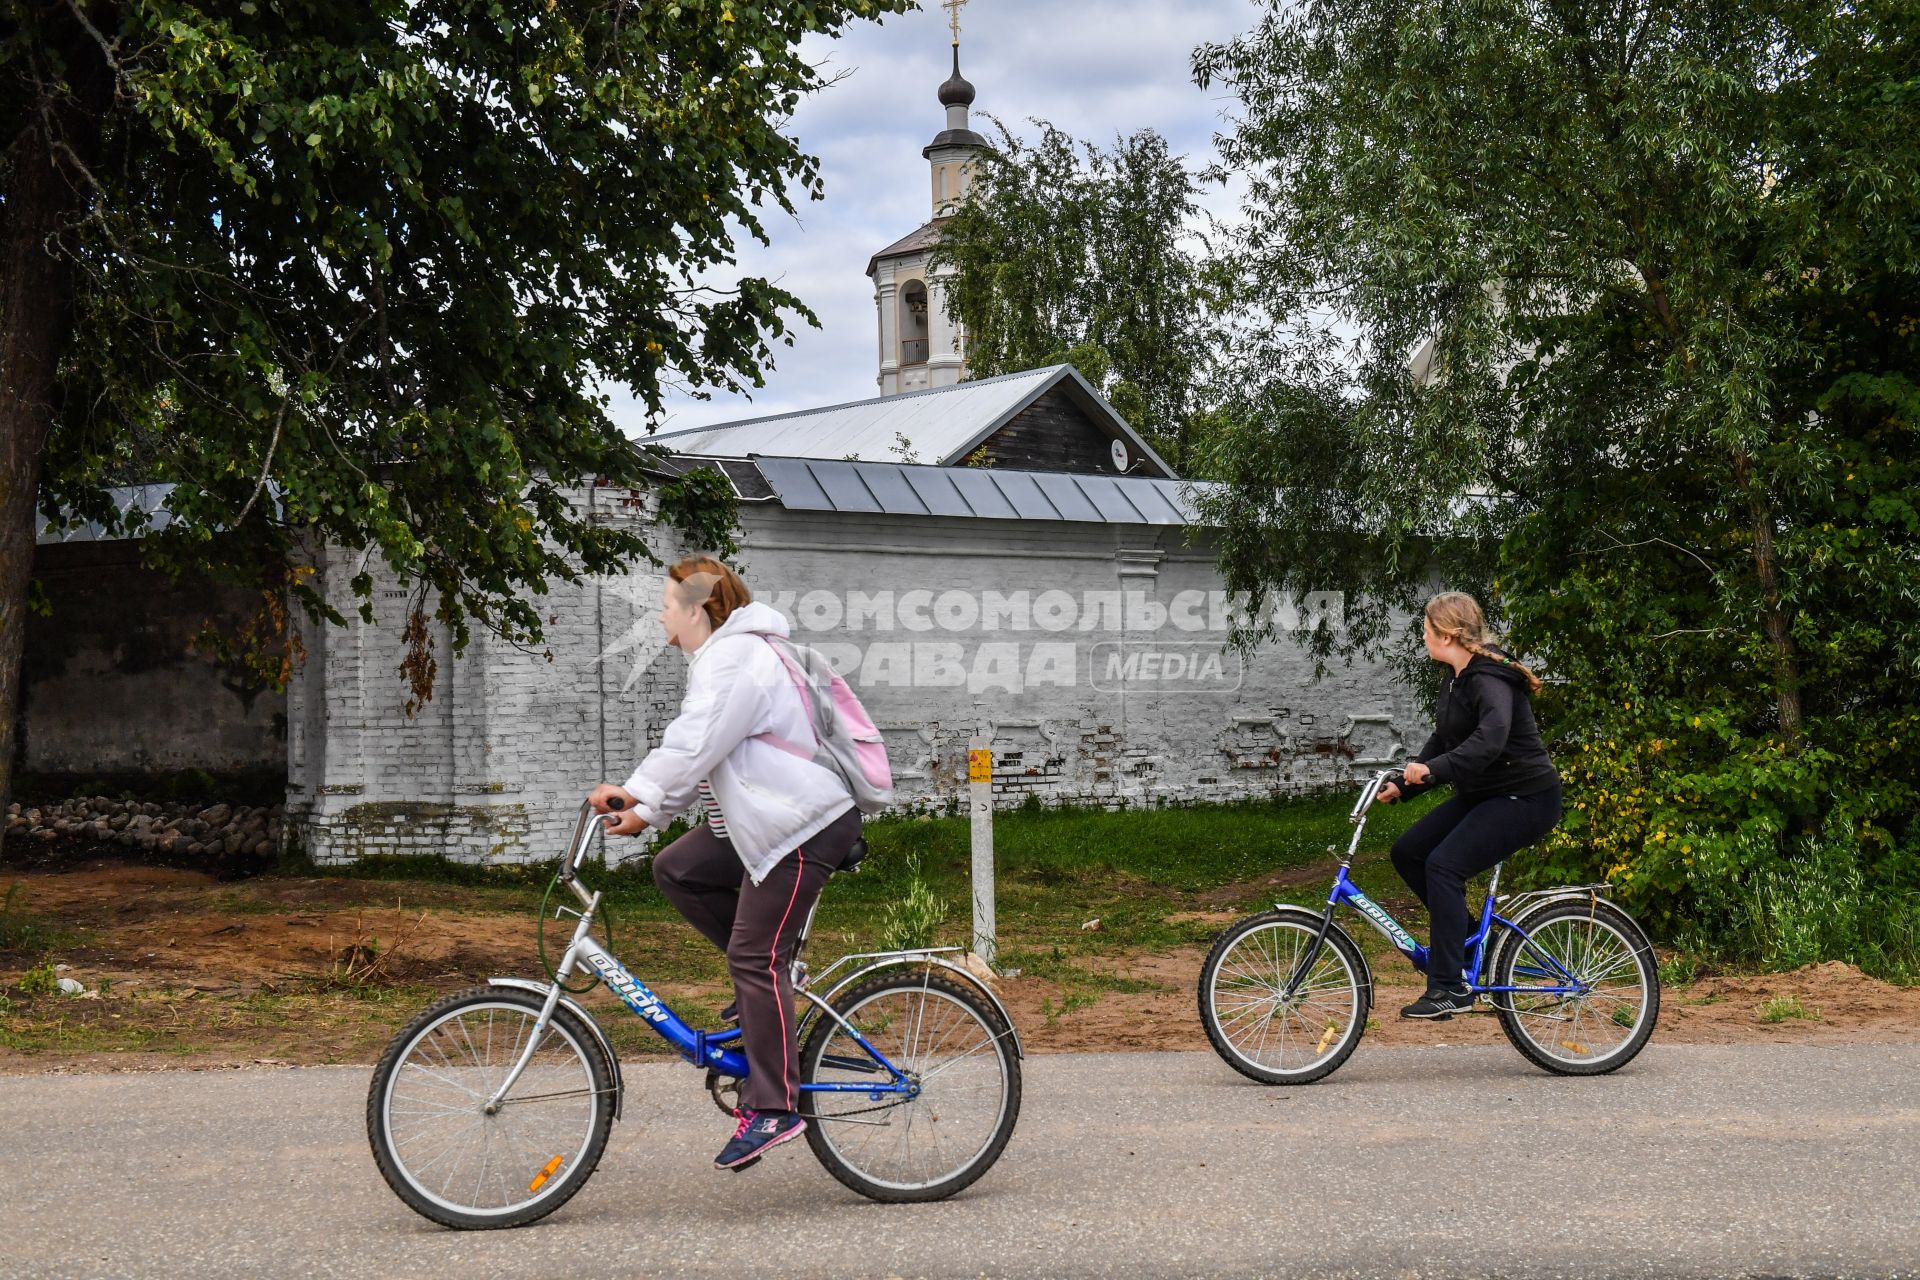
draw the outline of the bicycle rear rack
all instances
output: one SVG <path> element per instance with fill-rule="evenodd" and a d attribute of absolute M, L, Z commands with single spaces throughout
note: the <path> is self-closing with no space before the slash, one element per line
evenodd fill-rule
<path fill-rule="evenodd" d="M 1497 896 L 1495 903 L 1505 905 L 1510 916 L 1516 914 L 1519 907 L 1549 900 L 1564 898 L 1611 898 L 1614 886 L 1609 882 L 1597 882 L 1592 884 L 1555 886 L 1522 892 L 1518 894 Z"/>

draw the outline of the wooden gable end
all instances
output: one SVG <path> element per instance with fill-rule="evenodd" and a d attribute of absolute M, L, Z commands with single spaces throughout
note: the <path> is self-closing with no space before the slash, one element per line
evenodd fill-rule
<path fill-rule="evenodd" d="M 1116 475 L 1111 454 L 1111 436 L 1075 403 L 1062 387 L 1056 386 L 1018 412 L 961 462 L 971 462 L 976 455 L 995 466 L 1008 469 Z M 1129 447 L 1130 457 L 1139 452 Z"/>

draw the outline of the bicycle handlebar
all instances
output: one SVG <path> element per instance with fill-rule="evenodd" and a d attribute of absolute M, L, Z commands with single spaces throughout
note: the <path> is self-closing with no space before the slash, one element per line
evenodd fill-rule
<path fill-rule="evenodd" d="M 1375 772 L 1364 785 L 1360 794 L 1350 815 L 1350 821 L 1357 823 L 1363 822 L 1366 814 L 1379 792 L 1389 780 L 1397 780 L 1403 773 L 1403 768 L 1386 768 Z"/>
<path fill-rule="evenodd" d="M 572 886 L 575 880 L 575 876 L 591 840 L 596 815 L 590 801 L 583 801 L 573 834 L 570 839 L 567 852 L 563 857 L 559 874 L 562 881 Z M 619 811 L 627 807 L 626 798 L 619 796 L 609 796 L 605 802 L 610 810 Z"/>

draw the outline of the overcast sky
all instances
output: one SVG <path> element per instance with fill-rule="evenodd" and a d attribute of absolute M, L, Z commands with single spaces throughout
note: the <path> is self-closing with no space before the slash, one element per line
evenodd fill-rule
<path fill-rule="evenodd" d="M 742 244 L 738 275 L 760 275 L 778 281 L 813 307 L 823 328 L 801 327 L 791 348 L 775 347 L 777 366 L 752 398 L 718 395 L 710 402 L 675 396 L 660 432 L 872 397 L 876 394 L 877 342 L 872 284 L 863 272 L 870 255 L 916 228 L 930 216 L 929 169 L 920 151 L 945 124 L 935 93 L 949 71 L 951 53 L 946 11 L 934 0 L 921 0 L 924 8 L 881 24 L 859 24 L 839 41 L 819 41 L 808 54 L 845 78 L 803 104 L 791 126 L 804 148 L 821 159 L 826 200 L 800 206 L 798 221 L 776 212 L 766 221 L 771 245 Z M 1231 36 L 1253 25 L 1257 11 L 1251 0 L 970 0 L 962 14 L 961 70 L 976 87 L 975 128 L 989 134 L 980 114 L 991 113 L 1019 133 L 1031 135 L 1028 117 L 1043 117 L 1075 136 L 1110 143 L 1115 134 L 1153 127 L 1192 160 L 1208 159 L 1225 100 L 1217 88 L 1203 94 L 1191 81 L 1187 64 L 1194 45 Z M 612 416 L 630 435 L 646 432 L 645 412 L 621 389 L 613 389 Z"/>

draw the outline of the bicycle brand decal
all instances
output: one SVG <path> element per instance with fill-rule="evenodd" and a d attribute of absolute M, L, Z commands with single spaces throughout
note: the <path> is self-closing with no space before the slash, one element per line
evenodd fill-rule
<path fill-rule="evenodd" d="M 1409 952 L 1414 951 L 1418 944 L 1387 912 L 1355 888 L 1346 900 L 1357 910 L 1399 949 Z"/>
<path fill-rule="evenodd" d="M 668 1013 L 651 991 L 625 971 L 617 962 L 606 956 L 596 953 L 589 955 L 589 959 L 615 993 L 638 1014 L 656 1023 L 666 1023 Z"/>

